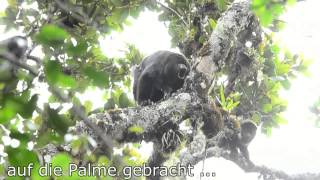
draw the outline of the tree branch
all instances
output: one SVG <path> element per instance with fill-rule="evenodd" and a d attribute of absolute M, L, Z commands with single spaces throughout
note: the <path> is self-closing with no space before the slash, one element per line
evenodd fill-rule
<path fill-rule="evenodd" d="M 171 8 L 168 6 L 167 6 L 161 2 L 156 0 L 157 5 L 158 4 L 162 7 L 170 11 L 178 17 L 183 23 L 186 27 L 189 27 L 188 23 L 184 20 L 182 16 L 175 10 Z"/>
<path fill-rule="evenodd" d="M 88 127 L 94 132 L 94 134 L 102 140 L 102 147 L 105 151 L 108 156 L 111 157 L 113 149 L 112 139 L 108 136 L 107 136 L 105 132 L 101 130 L 98 126 L 90 121 L 81 108 L 77 105 L 73 105 L 73 107 L 72 108 L 75 113 L 86 125 Z M 61 101 L 66 102 L 71 102 L 71 99 L 60 91 L 58 88 L 54 87 L 50 87 L 51 92 L 61 100 Z"/>
<path fill-rule="evenodd" d="M 14 56 L 9 53 L 2 53 L 1 55 L 0 53 L 0 58 L 1 58 L 8 61 L 13 64 L 17 66 L 30 72 L 33 76 L 37 76 L 38 75 L 38 71 L 35 70 L 35 69 L 28 65 L 22 62 L 21 62 L 14 57 Z"/>
<path fill-rule="evenodd" d="M 189 112 L 190 109 L 196 106 L 195 102 L 191 100 L 197 98 L 187 93 L 182 93 L 168 99 L 168 100 L 153 105 L 141 107 L 131 108 L 112 110 L 107 112 L 94 114 L 89 117 L 89 118 L 93 123 L 98 125 L 101 129 L 105 129 L 107 134 L 109 134 L 115 140 L 120 142 L 141 141 L 141 140 L 150 141 L 154 140 L 159 132 L 160 131 L 168 130 L 165 128 L 170 126 L 172 124 L 178 124 L 187 118 L 188 118 L 190 113 L 203 113 L 199 111 L 197 112 L 193 111 Z M 143 133 L 138 136 L 133 135 L 127 130 L 132 126 L 138 126 L 143 128 Z M 85 127 L 83 123 L 80 122 L 77 126 L 77 131 L 82 132 L 89 132 L 89 134 L 92 134 L 91 130 Z"/>
<path fill-rule="evenodd" d="M 83 23 L 86 24 L 90 24 L 90 20 L 88 16 L 84 13 L 80 11 L 77 11 L 73 8 L 66 5 L 62 2 L 59 0 L 54 0 L 61 10 L 62 10 L 66 13 L 70 14 L 70 16 L 71 16 L 78 21 Z M 81 15 L 78 15 L 79 14 Z"/>

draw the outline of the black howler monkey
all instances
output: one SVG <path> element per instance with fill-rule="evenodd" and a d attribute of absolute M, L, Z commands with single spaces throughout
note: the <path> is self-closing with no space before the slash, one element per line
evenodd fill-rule
<path fill-rule="evenodd" d="M 162 99 L 165 95 L 173 92 L 179 89 L 183 86 L 185 79 L 189 72 L 190 68 L 186 58 L 180 54 L 168 51 L 158 51 L 143 59 L 139 66 L 134 69 L 134 79 L 133 92 L 135 100 L 137 101 L 139 105 L 144 105 L 151 101 L 152 102 L 156 102 Z"/>
<path fill-rule="evenodd" d="M 27 39 L 25 37 L 19 36 L 15 36 L 8 39 L 1 41 L 0 44 L 0 83 L 5 83 L 5 86 L 1 88 L 0 89 L 1 90 L 0 94 L 9 92 L 13 89 L 15 89 L 18 82 L 17 75 L 18 67 L 11 62 L 7 61 L 9 57 L 12 61 L 21 61 L 25 55 L 28 47 Z"/>
<path fill-rule="evenodd" d="M 249 156 L 248 148 L 247 148 L 250 142 L 252 141 L 256 134 L 257 129 L 257 125 L 253 122 L 249 120 L 248 120 L 241 123 L 241 130 L 239 135 L 238 136 L 238 146 L 240 151 L 245 158 L 250 159 Z"/>
<path fill-rule="evenodd" d="M 6 50 L 10 53 L 14 55 L 17 59 L 20 59 L 25 53 L 28 47 L 27 39 L 25 37 L 19 36 L 15 36 L 6 40 L 5 40 L 3 45 L 6 46 Z"/>
<path fill-rule="evenodd" d="M 250 120 L 249 119 L 240 121 L 236 119 L 235 119 L 231 116 L 229 116 L 228 120 L 230 121 L 225 125 L 229 126 L 228 129 L 233 129 L 234 131 L 231 135 L 230 132 L 225 132 L 225 133 L 221 140 L 220 140 L 218 145 L 221 147 L 226 147 L 230 149 L 231 151 L 231 155 L 236 157 L 240 154 L 250 161 L 249 153 L 248 150 L 248 146 L 254 138 L 256 134 L 257 128 L 257 127 L 256 123 Z"/>
<path fill-rule="evenodd" d="M 6 55 L 4 54 L 10 55 L 14 60 L 19 61 L 25 54 L 28 46 L 27 45 L 27 39 L 21 36 L 15 36 L 0 42 L 0 46 L 1 50 L 0 58 L 7 58 L 5 57 Z M 2 59 L 0 59 L 0 82 L 4 82 L 5 81 L 10 80 L 15 76 L 15 72 L 17 68 L 10 62 Z"/>

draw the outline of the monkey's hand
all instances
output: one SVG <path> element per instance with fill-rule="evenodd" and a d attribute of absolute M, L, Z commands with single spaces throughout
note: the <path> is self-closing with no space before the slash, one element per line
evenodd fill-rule
<path fill-rule="evenodd" d="M 161 138 L 162 144 L 162 150 L 165 152 L 171 152 L 175 150 L 181 143 L 182 142 L 181 140 L 183 136 L 182 132 L 178 130 L 169 129 L 169 130 L 162 135 L 162 140 Z"/>

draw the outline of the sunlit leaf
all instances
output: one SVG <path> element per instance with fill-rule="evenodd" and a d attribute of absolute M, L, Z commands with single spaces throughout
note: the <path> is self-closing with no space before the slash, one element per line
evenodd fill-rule
<path fill-rule="evenodd" d="M 104 87 L 104 88 L 108 87 L 109 81 L 109 75 L 104 72 L 100 72 L 95 69 L 95 68 L 89 66 L 84 69 L 84 73 L 92 80 L 93 84 L 94 85 L 100 87 Z"/>
<path fill-rule="evenodd" d="M 124 108 L 132 105 L 131 104 L 131 103 L 126 93 L 122 93 L 119 98 L 119 104 L 120 108 Z"/>
<path fill-rule="evenodd" d="M 67 175 L 69 171 L 69 164 L 72 163 L 71 158 L 67 153 L 59 153 L 55 155 L 52 159 L 52 167 L 61 167 L 62 171 Z"/>
<path fill-rule="evenodd" d="M 72 43 L 68 43 L 67 46 L 67 53 L 73 56 L 80 56 L 86 53 L 86 51 L 88 47 L 87 43 L 85 41 L 81 41 L 77 43 L 78 44 L 74 46 Z"/>
<path fill-rule="evenodd" d="M 22 117 L 27 119 L 32 117 L 32 115 L 34 111 L 35 110 L 37 105 L 38 95 L 33 95 L 30 100 L 31 101 L 29 101 L 23 105 L 23 107 L 19 112 L 19 113 Z"/>
<path fill-rule="evenodd" d="M 68 33 L 65 30 L 54 25 L 50 25 L 50 24 L 48 25 L 44 25 L 41 29 L 39 33 L 37 34 L 36 38 L 38 41 L 39 42 L 45 45 L 56 47 L 64 43 L 64 40 L 68 37 Z"/>
<path fill-rule="evenodd" d="M 46 108 L 48 115 L 48 126 L 55 130 L 57 132 L 61 135 L 64 135 L 67 131 L 69 126 L 71 125 L 69 121 L 63 116 L 59 114 L 57 110 L 53 109 L 52 109 L 49 107 Z"/>
<path fill-rule="evenodd" d="M 65 87 L 69 87 L 74 88 L 76 85 L 76 81 L 70 76 L 66 75 L 62 73 L 62 68 L 60 64 L 56 61 L 47 61 L 45 64 L 45 69 L 46 77 L 49 83 L 51 84 L 60 86 Z"/>
<path fill-rule="evenodd" d="M 264 104 L 262 108 L 263 110 L 263 112 L 267 113 L 271 111 L 272 109 L 272 104 Z"/>
<path fill-rule="evenodd" d="M 128 130 L 129 132 L 137 134 L 142 134 L 144 131 L 143 127 L 135 125 L 131 126 L 128 128 Z"/>
<path fill-rule="evenodd" d="M 213 30 L 216 26 L 216 21 L 210 18 L 209 21 L 210 26 Z"/>
<path fill-rule="evenodd" d="M 13 131 L 13 129 L 10 133 L 10 137 L 15 139 L 19 140 L 20 144 L 23 144 L 21 145 L 26 146 L 27 144 L 31 139 L 31 135 L 27 133 L 22 133 L 17 131 Z"/>
<path fill-rule="evenodd" d="M 18 166 L 23 167 L 23 166 L 27 167 L 30 163 L 36 164 L 38 163 L 38 159 L 36 153 L 33 152 L 23 148 L 15 148 L 7 147 L 6 152 L 8 155 L 8 159 L 11 165 L 16 167 Z"/>

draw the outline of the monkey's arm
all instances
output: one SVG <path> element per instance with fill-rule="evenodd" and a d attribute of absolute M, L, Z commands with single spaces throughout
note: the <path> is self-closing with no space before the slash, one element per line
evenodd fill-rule
<path fill-rule="evenodd" d="M 154 84 L 153 86 L 154 81 L 153 77 L 154 77 L 152 73 L 150 72 L 144 72 L 146 73 L 142 73 L 140 78 L 139 79 L 137 86 L 137 100 L 139 105 L 146 103 L 151 96 L 152 91 Z"/>
<path fill-rule="evenodd" d="M 137 66 L 133 67 L 132 73 L 134 80 L 133 89 L 133 93 L 135 101 L 137 101 L 138 97 L 137 99 L 137 88 L 138 80 L 141 74 L 141 70 L 139 66 L 135 65 Z"/>
<path fill-rule="evenodd" d="M 240 146 L 239 144 L 239 149 L 241 153 L 246 159 L 250 160 L 249 155 L 249 153 L 247 145 L 241 144 Z"/>

